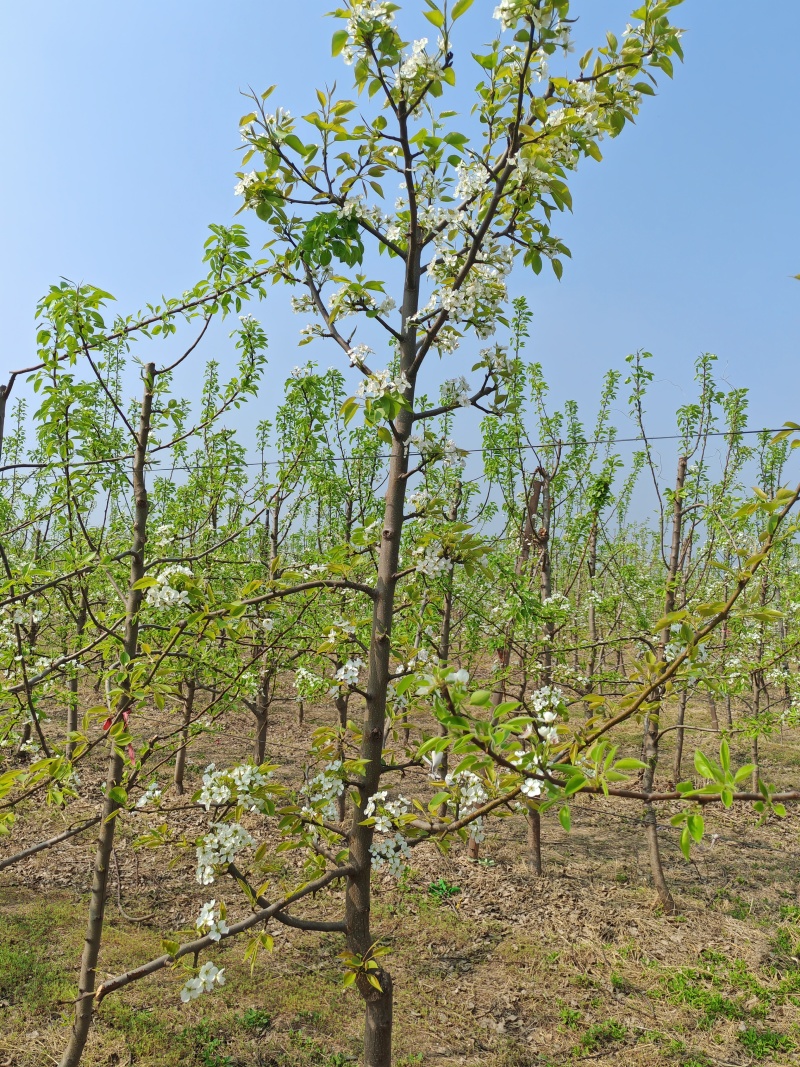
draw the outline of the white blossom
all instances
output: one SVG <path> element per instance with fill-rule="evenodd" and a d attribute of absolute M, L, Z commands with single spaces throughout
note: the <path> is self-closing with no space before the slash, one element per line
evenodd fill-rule
<path fill-rule="evenodd" d="M 338 669 L 335 676 L 337 680 L 349 686 L 353 686 L 357 684 L 360 671 L 364 665 L 363 661 L 357 657 L 353 659 L 348 659 L 344 665 Z"/>
<path fill-rule="evenodd" d="M 234 192 L 236 196 L 245 196 L 248 188 L 258 182 L 258 177 L 255 171 L 250 172 L 242 175 L 239 181 L 234 188 Z"/>
<path fill-rule="evenodd" d="M 458 182 L 455 189 L 455 198 L 461 200 L 468 200 L 485 188 L 487 183 L 487 175 L 485 170 L 476 163 L 468 164 L 462 161 L 457 165 L 457 172 Z"/>
<path fill-rule="evenodd" d="M 156 580 L 157 584 L 149 588 L 145 598 L 148 604 L 154 607 L 172 608 L 189 606 L 189 597 L 187 590 L 180 590 L 171 585 L 171 580 L 177 577 L 193 578 L 193 573 L 189 568 L 179 565 L 173 565 L 164 569 Z"/>
<path fill-rule="evenodd" d="M 406 377 L 405 372 L 401 372 L 394 380 L 388 370 L 383 370 L 366 377 L 356 390 L 356 395 L 362 398 L 373 399 L 379 399 L 388 394 L 400 394 L 410 387 L 410 383 Z"/>
<path fill-rule="evenodd" d="M 253 838 L 240 823 L 214 823 L 196 848 L 198 868 L 197 873 L 197 882 L 202 885 L 213 884 L 215 876 L 215 867 L 230 864 L 239 852 L 255 843 Z"/>
<path fill-rule="evenodd" d="M 360 367 L 366 360 L 369 356 L 374 355 L 374 350 L 369 346 L 365 344 L 359 344 L 348 349 L 348 355 L 351 366 L 356 366 Z"/>
<path fill-rule="evenodd" d="M 262 812 L 266 811 L 266 799 L 255 792 L 267 786 L 271 772 L 265 775 L 256 767 L 250 764 L 242 764 L 229 769 L 216 769 L 214 764 L 209 764 L 203 775 L 203 786 L 196 802 L 207 811 L 213 806 L 218 806 L 233 801 L 248 810 Z"/>
<path fill-rule="evenodd" d="M 462 407 L 469 407 L 471 402 L 469 385 L 464 375 L 444 381 L 442 388 L 442 402 L 445 404 L 456 404 Z"/>
<path fill-rule="evenodd" d="M 140 809 L 157 800 L 162 796 L 162 791 L 157 782 L 153 781 L 147 788 L 136 803 L 136 807 Z"/>
<path fill-rule="evenodd" d="M 212 940 L 219 941 L 221 937 L 229 932 L 228 926 L 220 911 L 219 917 L 215 915 L 216 901 L 213 899 L 203 905 L 196 921 L 195 926 L 199 933 L 208 935 Z"/>
<path fill-rule="evenodd" d="M 343 765 L 341 759 L 327 763 L 323 771 L 307 782 L 300 792 L 308 798 L 308 805 L 302 809 L 302 815 L 313 820 L 319 817 L 332 820 L 337 818 L 336 800 L 344 792 L 345 786 L 342 776 L 342 769 Z"/>
<path fill-rule="evenodd" d="M 446 556 L 444 547 L 441 543 L 432 542 L 413 550 L 412 555 L 416 556 L 415 570 L 419 573 L 432 577 L 448 573 L 453 570 L 453 561 Z"/>
<path fill-rule="evenodd" d="M 225 985 L 224 968 L 217 968 L 211 961 L 207 961 L 200 969 L 197 976 L 187 980 L 180 993 L 181 1000 L 185 1003 L 197 997 L 203 992 L 211 992 L 215 985 L 220 986 Z"/>

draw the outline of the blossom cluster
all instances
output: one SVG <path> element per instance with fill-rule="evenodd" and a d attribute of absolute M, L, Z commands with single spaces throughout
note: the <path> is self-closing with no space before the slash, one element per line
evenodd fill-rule
<path fill-rule="evenodd" d="M 529 704 L 538 721 L 536 731 L 541 741 L 547 744 L 555 744 L 558 740 L 558 733 L 555 724 L 559 712 L 563 707 L 563 692 L 556 687 L 545 685 L 532 692 L 529 697 Z M 526 737 L 532 736 L 534 727 L 530 727 L 521 736 Z"/>
<path fill-rule="evenodd" d="M 267 786 L 271 772 L 264 774 L 256 767 L 250 764 L 242 764 L 229 769 L 216 769 L 214 764 L 209 764 L 203 775 L 203 785 L 196 802 L 207 811 L 213 806 L 234 802 L 248 810 L 266 812 L 266 800 L 256 792 Z"/>
<path fill-rule="evenodd" d="M 445 776 L 445 783 L 448 788 L 454 791 L 461 817 L 467 814 L 479 807 L 488 800 L 488 795 L 481 779 L 472 772 L 464 770 L 456 773 L 450 772 Z"/>
<path fill-rule="evenodd" d="M 464 376 L 460 376 L 444 381 L 442 388 L 442 400 L 444 404 L 456 404 L 462 407 L 469 407 L 471 402 L 469 384 Z"/>
<path fill-rule="evenodd" d="M 253 171 L 241 175 L 240 179 L 234 187 L 234 195 L 239 196 L 246 197 L 247 191 L 258 182 L 258 176 L 255 171 Z"/>
<path fill-rule="evenodd" d="M 369 356 L 374 354 L 374 350 L 369 346 L 365 344 L 359 344 L 349 348 L 347 353 L 351 366 L 356 366 L 360 368 L 366 361 Z"/>
<path fill-rule="evenodd" d="M 203 934 L 207 934 L 213 941 L 219 941 L 221 937 L 229 932 L 229 928 L 223 916 L 223 910 L 221 906 L 219 916 L 215 915 L 216 901 L 213 899 L 203 905 L 195 924 L 197 931 Z"/>
<path fill-rule="evenodd" d="M 364 33 L 391 27 L 393 22 L 394 5 L 383 0 L 351 0 L 350 9 L 350 15 L 346 23 L 349 42 L 342 50 L 342 56 L 346 64 L 351 65 L 357 57 L 363 47 Z"/>
<path fill-rule="evenodd" d="M 370 848 L 373 869 L 378 870 L 385 865 L 393 876 L 399 877 L 410 861 L 410 849 L 407 839 L 396 830 L 392 836 L 374 840 Z M 394 821 L 409 813 L 411 805 L 405 797 L 399 795 L 394 799 L 387 799 L 388 795 L 386 790 L 376 792 L 370 797 L 364 809 L 365 818 L 374 819 L 375 833 L 391 835 L 394 827 Z"/>
<path fill-rule="evenodd" d="M 355 634 L 355 625 L 342 618 L 333 623 L 331 628 L 327 635 L 327 640 L 334 641 L 348 637 Z"/>
<path fill-rule="evenodd" d="M 449 573 L 453 568 L 453 562 L 446 555 L 444 546 L 439 543 L 432 542 L 424 546 L 421 546 L 413 550 L 412 555 L 416 557 L 415 570 L 430 577 L 436 577 L 440 575 Z"/>
<path fill-rule="evenodd" d="M 174 527 L 171 524 L 165 523 L 158 526 L 151 535 L 153 543 L 163 548 L 168 546 L 174 541 L 175 535 Z"/>
<path fill-rule="evenodd" d="M 356 658 L 347 660 L 344 665 L 336 671 L 336 680 L 349 686 L 355 686 L 358 681 L 360 671 L 364 665 L 363 661 L 357 657 Z"/>
<path fill-rule="evenodd" d="M 483 254 L 485 258 L 471 267 L 465 278 L 456 285 L 454 279 L 461 263 L 456 253 L 446 250 L 438 240 L 426 272 L 436 287 L 426 305 L 413 317 L 420 322 L 439 310 L 447 311 L 451 323 L 471 322 L 478 338 L 487 338 L 494 333 L 496 317 L 507 298 L 506 276 L 510 273 L 516 253 L 513 246 L 492 245 L 488 242 Z"/>
<path fill-rule="evenodd" d="M 430 502 L 431 498 L 430 492 L 423 488 L 419 488 L 408 495 L 407 499 L 407 503 L 413 512 L 422 512 Z"/>
<path fill-rule="evenodd" d="M 399 878 L 410 863 L 411 857 L 410 848 L 408 842 L 401 834 L 397 833 L 392 837 L 374 841 L 370 848 L 373 870 L 380 870 L 385 864 L 392 876 Z"/>
<path fill-rule="evenodd" d="M 361 382 L 356 391 L 356 395 L 362 398 L 374 400 L 379 399 L 388 394 L 400 394 L 410 387 L 410 383 L 406 377 L 405 372 L 401 372 L 396 378 L 392 378 L 391 374 L 387 369 L 372 374 Z"/>
<path fill-rule="evenodd" d="M 329 298 L 329 308 L 331 315 L 337 318 L 343 318 L 349 315 L 362 310 L 374 311 L 380 314 L 387 314 L 396 308 L 396 301 L 390 296 L 386 296 L 379 302 L 371 292 L 364 290 L 353 290 L 352 286 L 345 285 Z"/>
<path fill-rule="evenodd" d="M 196 976 L 187 980 L 180 993 L 181 1000 L 185 1003 L 197 997 L 203 992 L 211 992 L 215 985 L 220 986 L 225 985 L 224 968 L 218 968 L 211 961 L 207 961 L 200 969 Z"/>
<path fill-rule="evenodd" d="M 296 669 L 293 687 L 296 691 L 296 700 L 312 702 L 322 697 L 328 690 L 328 683 L 322 678 L 306 668 L 301 666 Z"/>
<path fill-rule="evenodd" d="M 188 592 L 174 587 L 170 582 L 177 577 L 193 578 L 192 570 L 182 565 L 173 565 L 164 569 L 156 579 L 157 584 L 149 588 L 146 595 L 146 600 L 152 607 L 163 607 L 167 608 L 188 606 L 189 602 Z"/>
<path fill-rule="evenodd" d="M 401 64 L 399 73 L 401 83 L 415 83 L 421 76 L 426 80 L 438 77 L 441 73 L 441 65 L 436 57 L 429 56 L 425 50 L 428 43 L 428 38 L 413 41 L 411 54 Z"/>
<path fill-rule="evenodd" d="M 387 791 L 383 790 L 375 793 L 368 801 L 364 809 L 365 818 L 375 818 L 374 827 L 376 832 L 387 833 L 392 830 L 394 820 L 410 812 L 410 802 L 400 794 L 393 800 L 387 799 Z"/>
<path fill-rule="evenodd" d="M 438 441 L 434 437 L 424 434 L 411 434 L 410 443 L 417 448 L 423 460 L 427 460 L 440 457 L 444 466 L 449 467 L 460 466 L 464 464 L 464 457 L 461 451 L 452 439 L 447 439 L 443 442 Z"/>
<path fill-rule="evenodd" d="M 240 823 L 214 823 L 196 848 L 197 864 L 197 882 L 202 885 L 213 884 L 215 876 L 215 867 L 230 864 L 239 852 L 255 843 L 249 832 Z"/>
<path fill-rule="evenodd" d="M 149 804 L 154 802 L 162 796 L 162 791 L 157 782 L 151 782 L 138 800 L 135 807 L 142 809 Z"/>
<path fill-rule="evenodd" d="M 385 215 L 378 205 L 367 205 L 362 194 L 357 194 L 353 196 L 348 196 L 337 210 L 338 217 L 359 219 L 371 224 L 376 228 L 391 222 L 389 216 Z"/>
<path fill-rule="evenodd" d="M 462 161 L 457 165 L 457 176 L 458 180 L 455 190 L 455 198 L 461 200 L 468 200 L 480 192 L 487 184 L 487 174 L 485 169 L 476 163 L 466 163 Z"/>
<path fill-rule="evenodd" d="M 307 782 L 301 791 L 308 798 L 308 804 L 301 809 L 301 813 L 308 818 L 320 817 L 334 820 L 337 816 L 336 801 L 344 790 L 345 786 L 342 776 L 342 760 L 335 760 L 327 764 L 323 771 Z"/>
<path fill-rule="evenodd" d="M 568 597 L 560 593 L 555 593 L 550 596 L 542 599 L 542 607 L 555 609 L 557 612 L 568 615 L 572 612 L 572 604 Z"/>

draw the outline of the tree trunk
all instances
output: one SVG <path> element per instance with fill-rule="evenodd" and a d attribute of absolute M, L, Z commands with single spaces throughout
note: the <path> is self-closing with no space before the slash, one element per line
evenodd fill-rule
<path fill-rule="evenodd" d="M 682 455 L 679 459 L 673 503 L 673 512 L 671 546 L 668 567 L 664 614 L 668 615 L 675 609 L 676 587 L 680 557 L 683 510 L 682 496 L 688 460 Z M 644 819 L 650 865 L 653 882 L 661 904 L 667 914 L 675 914 L 676 907 L 665 879 L 657 832 L 657 818 L 655 809 L 651 803 L 646 803 L 644 809 Z M 646 765 L 642 779 L 642 790 L 646 793 L 653 792 L 659 753 L 659 724 L 663 691 L 658 694 L 659 708 L 648 713 L 645 720 L 643 744 L 643 758 Z M 659 660 L 664 663 L 669 639 L 669 627 L 662 631 L 659 649 Z"/>
<path fill-rule="evenodd" d="M 445 666 L 449 665 L 452 622 L 453 596 L 453 574 L 452 569 L 445 579 L 445 586 L 442 621 L 438 651 L 441 665 Z M 449 522 L 456 522 L 458 515 L 458 509 L 462 496 L 462 484 L 460 479 L 456 485 L 448 516 Z M 448 773 L 448 753 L 446 749 L 441 753 L 442 759 L 439 769 L 440 776 L 444 779 Z M 447 802 L 445 801 L 439 807 L 437 814 L 440 819 L 444 819 L 447 814 Z M 438 734 L 442 737 L 446 736 L 448 731 L 445 725 L 439 723 Z"/>
<path fill-rule="evenodd" d="M 268 729 L 269 708 L 271 701 L 274 679 L 273 672 L 268 669 L 262 669 L 259 676 L 259 686 L 253 710 L 256 720 L 256 730 L 254 744 L 254 756 L 256 764 L 260 766 L 266 759 L 266 745 Z"/>
<path fill-rule="evenodd" d="M 339 690 L 336 699 L 336 706 L 339 725 L 343 733 L 346 729 L 347 725 L 348 707 L 348 697 Z M 347 811 L 347 789 L 344 788 L 337 799 L 337 811 L 340 824 L 345 822 Z M 337 754 L 337 758 L 344 761 L 345 757 L 345 750 L 342 742 L 340 741 Z"/>
<path fill-rule="evenodd" d="M 590 599 L 588 611 L 588 624 L 590 648 L 587 670 L 587 680 L 585 690 L 587 694 L 593 692 L 594 686 L 594 677 L 597 665 L 598 643 L 598 634 L 596 614 L 596 606 L 594 600 L 597 557 L 597 527 L 598 521 L 596 517 L 591 527 L 587 550 L 587 569 L 589 578 L 588 589 Z M 591 709 L 588 704 L 585 713 L 587 718 L 591 716 Z M 576 645 L 580 642 L 576 639 Z"/>
<path fill-rule="evenodd" d="M 393 987 L 391 975 L 385 970 L 380 971 L 380 980 L 382 989 L 380 993 L 370 985 L 364 994 L 365 1004 L 365 1020 L 364 1061 L 365 1067 L 390 1067 L 392 1059 Z"/>
<path fill-rule="evenodd" d="M 390 682 L 390 652 L 408 466 L 407 442 L 411 434 L 413 423 L 410 410 L 402 409 L 395 418 L 386 488 L 383 526 L 379 550 L 368 658 L 368 673 L 361 750 L 365 769 L 358 790 L 358 800 L 354 807 L 349 838 L 349 861 L 355 872 L 347 879 L 346 908 L 347 942 L 350 952 L 366 957 L 375 942 L 370 928 L 372 826 L 363 826 L 365 807 L 380 785 L 388 686 Z M 391 977 L 381 969 L 373 972 L 383 990 L 380 994 L 361 976 L 358 980 L 358 987 L 366 1003 L 365 1045 L 365 1067 L 391 1067 L 392 1003 Z M 402 315 L 402 338 L 399 343 L 400 369 L 412 383 L 404 394 L 412 405 L 416 373 L 414 363 L 417 353 L 417 329 L 412 320 L 419 308 L 421 247 L 411 238 L 407 254 Z M 410 176 L 412 166 L 409 152 L 406 164 Z"/>
<path fill-rule="evenodd" d="M 189 726 L 192 718 L 196 686 L 196 679 L 192 677 L 187 680 L 185 692 L 183 696 L 182 709 L 183 721 L 181 735 L 181 744 L 176 754 L 173 780 L 176 792 L 181 796 L 184 791 L 184 776 L 188 739 Z"/>
<path fill-rule="evenodd" d="M 58 1067 L 78 1067 L 87 1039 L 92 1019 L 97 962 L 101 944 L 107 891 L 109 863 L 113 848 L 118 803 L 111 796 L 111 791 L 121 783 L 123 771 L 123 758 L 112 742 L 106 778 L 105 799 L 102 808 L 101 827 L 96 846 L 88 923 L 84 942 L 73 1026 L 67 1046 Z M 139 622 L 138 618 L 143 592 L 134 586 L 144 575 L 144 553 L 149 502 L 146 488 L 145 465 L 150 428 L 155 369 L 154 364 L 150 363 L 144 367 L 144 390 L 133 464 L 134 514 L 130 578 L 126 603 L 126 620 L 123 648 L 128 657 L 122 695 L 113 718 L 115 722 L 123 721 L 131 703 L 129 692 L 130 671 L 137 654 Z"/>
<path fill-rule="evenodd" d="M 685 715 L 688 697 L 688 691 L 684 690 L 681 694 L 679 706 L 678 721 L 676 733 L 676 746 L 673 765 L 673 781 L 676 785 L 681 780 L 682 770 L 682 759 L 684 744 L 684 732 Z"/>
<path fill-rule="evenodd" d="M 718 734 L 720 729 L 715 697 L 713 693 L 708 693 L 708 703 L 709 717 L 712 729 Z"/>
<path fill-rule="evenodd" d="M 78 731 L 78 712 L 79 708 L 78 691 L 78 674 L 76 670 L 70 679 L 68 688 L 69 692 L 67 707 L 67 739 L 65 752 L 67 759 L 71 759 L 75 748 L 75 742 L 70 739 L 70 735 Z M 76 646 L 80 648 L 87 618 L 87 612 L 86 591 L 84 587 L 80 589 L 81 605 L 76 618 Z"/>
<path fill-rule="evenodd" d="M 537 876 L 541 876 L 543 872 L 541 849 L 541 815 L 538 807 L 529 806 L 526 814 L 527 824 L 527 839 L 528 849 L 527 864 Z"/>

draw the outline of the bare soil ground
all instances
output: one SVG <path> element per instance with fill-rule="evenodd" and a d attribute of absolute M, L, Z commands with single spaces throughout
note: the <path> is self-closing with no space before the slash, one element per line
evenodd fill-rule
<path fill-rule="evenodd" d="M 666 870 L 681 913 L 667 918 L 655 907 L 638 804 L 584 796 L 573 805 L 572 832 L 565 834 L 554 814 L 543 818 L 545 876 L 534 877 L 525 863 L 525 828 L 520 818 L 491 822 L 479 863 L 468 859 L 460 842 L 446 856 L 428 844 L 413 851 L 413 868 L 401 881 L 376 875 L 373 929 L 393 951 L 386 962 L 396 981 L 395 1046 L 398 1065 L 519 1067 L 589 1063 L 604 1067 L 800 1064 L 800 812 L 760 826 L 751 810 L 707 811 L 707 836 L 688 864 L 681 855 L 667 805 L 659 813 Z M 342 990 L 341 938 L 273 927 L 274 952 L 260 955 L 251 974 L 241 942 L 225 941 L 209 955 L 227 974 L 222 989 L 184 1005 L 177 996 L 186 976 L 180 967 L 135 984 L 102 1003 L 84 1061 L 87 1067 L 338 1067 L 358 1060 L 363 1015 L 358 993 Z M 92 831 L 0 873 L 0 1067 L 35 1067 L 56 1062 L 65 1041 L 83 937 L 93 846 Z M 145 828 L 165 820 L 150 808 L 120 821 L 99 979 L 161 954 L 162 937 L 189 938 L 201 903 L 212 896 L 227 901 L 230 921 L 250 910 L 235 884 L 196 885 L 193 841 L 204 827 L 204 813 L 190 804 L 191 790 L 208 761 L 222 766 L 248 752 L 252 727 L 246 718 L 205 739 L 190 756 L 187 798 L 166 797 L 186 849 L 134 850 L 132 842 Z M 0 850 L 0 857 L 64 829 L 60 812 L 29 806 Z M 797 784 L 800 738 L 788 734 L 762 746 L 764 778 L 779 785 Z M 301 758 L 294 705 L 285 701 L 270 727 L 270 755 L 292 765 Z M 299 854 L 271 853 L 266 872 L 274 893 L 303 880 Z M 302 914 L 339 916 L 339 891 L 316 899 Z M 423 776 L 413 771 L 402 790 L 417 796 L 427 788 Z M 99 796 L 100 765 L 84 771 L 84 781 Z M 314 710 L 308 730 L 326 713 Z M 70 806 L 70 822 L 82 809 Z M 263 838 L 263 822 L 251 826 Z"/>

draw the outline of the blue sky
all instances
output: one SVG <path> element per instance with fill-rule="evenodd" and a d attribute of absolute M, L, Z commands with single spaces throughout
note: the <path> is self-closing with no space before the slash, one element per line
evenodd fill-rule
<path fill-rule="evenodd" d="M 717 352 L 719 373 L 733 385 L 750 387 L 752 420 L 760 425 L 800 419 L 798 347 L 800 305 L 800 213 L 797 206 L 800 2 L 773 0 L 762 16 L 742 0 L 686 0 L 674 19 L 685 28 L 686 63 L 643 109 L 638 125 L 605 145 L 603 164 L 586 163 L 573 182 L 574 214 L 560 218 L 556 227 L 574 253 L 560 284 L 551 276 L 516 275 L 514 292 L 525 292 L 536 315 L 528 355 L 542 361 L 555 398 L 575 397 L 591 411 L 602 374 L 638 347 L 654 352 L 659 385 L 650 404 L 653 432 L 671 432 L 675 407 L 691 397 L 691 365 L 701 351 Z M 62 275 L 108 288 L 126 313 L 163 294 L 178 294 L 200 275 L 200 250 L 209 222 L 230 222 L 237 205 L 232 192 L 238 163 L 238 118 L 247 108 L 239 90 L 279 84 L 272 100 L 299 114 L 312 107 L 314 86 L 337 79 L 344 88 L 350 72 L 330 56 L 331 0 L 264 1 L 243 7 L 200 0 L 140 0 L 136 5 L 85 0 L 42 0 L 4 7 L 4 35 L 0 49 L 0 119 L 6 161 L 0 173 L 4 284 L 0 288 L 3 372 L 32 361 L 34 303 Z M 287 314 L 288 293 L 277 290 L 258 311 L 270 336 L 271 382 L 306 357 L 294 349 L 300 322 Z M 598 43 L 605 28 L 622 30 L 634 0 L 573 0 L 579 42 Z M 494 0 L 477 0 L 454 42 L 457 62 L 495 33 Z M 433 31 L 421 17 L 422 0 L 407 3 L 403 25 L 411 38 Z M 458 83 L 463 92 L 477 80 L 470 60 Z"/>

